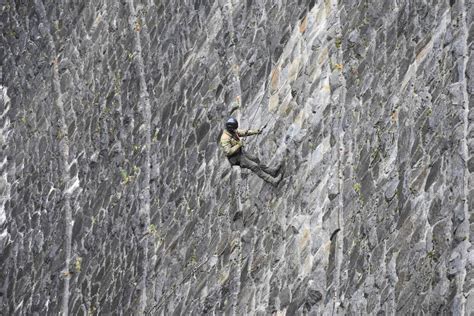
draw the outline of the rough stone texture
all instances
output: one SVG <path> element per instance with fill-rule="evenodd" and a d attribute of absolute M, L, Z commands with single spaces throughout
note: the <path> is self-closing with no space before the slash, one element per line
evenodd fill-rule
<path fill-rule="evenodd" d="M 0 248 L 0 309 L 7 314 L 148 314 L 169 315 L 214 314 L 375 314 L 440 314 L 471 315 L 474 310 L 474 137 L 473 121 L 474 63 L 472 55 L 474 5 L 468 0 L 403 0 L 235 1 L 105 1 L 6 1 L 1 4 L 1 67 Z M 285 179 L 276 189 L 249 172 L 230 168 L 216 144 L 223 121 L 232 112 L 245 128 L 267 125 L 264 135 L 247 139 L 246 149 L 259 154 L 261 161 L 286 164 Z"/>

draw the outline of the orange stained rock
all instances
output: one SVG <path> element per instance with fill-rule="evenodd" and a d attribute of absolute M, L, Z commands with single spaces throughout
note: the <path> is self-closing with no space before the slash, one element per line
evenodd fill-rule
<path fill-rule="evenodd" d="M 398 119 L 398 112 L 395 110 L 393 110 L 391 114 L 391 118 L 392 122 L 396 122 Z"/>
<path fill-rule="evenodd" d="M 300 249 L 301 249 L 307 246 L 311 236 L 310 231 L 308 228 L 304 228 L 301 239 L 300 239 L 299 243 Z"/>
<path fill-rule="evenodd" d="M 306 15 L 301 22 L 299 27 L 299 31 L 302 33 L 304 33 L 307 28 L 308 23 L 308 19 Z"/>
<path fill-rule="evenodd" d="M 277 90 L 278 89 L 279 81 L 280 70 L 278 66 L 272 71 L 271 80 L 271 90 L 272 92 Z"/>
<path fill-rule="evenodd" d="M 136 32 L 140 32 L 141 28 L 141 25 L 140 20 L 136 20 L 134 24 L 134 29 Z"/>

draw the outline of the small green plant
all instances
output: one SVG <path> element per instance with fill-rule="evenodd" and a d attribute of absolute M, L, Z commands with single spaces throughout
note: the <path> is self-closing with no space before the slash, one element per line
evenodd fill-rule
<path fill-rule="evenodd" d="M 121 74 L 118 70 L 117 72 L 114 79 L 114 91 L 115 95 L 119 95 L 121 90 Z"/>
<path fill-rule="evenodd" d="M 106 115 L 110 114 L 111 110 L 110 107 L 106 106 L 105 105 L 103 112 L 104 115 Z"/>
<path fill-rule="evenodd" d="M 225 271 L 223 271 L 219 273 L 218 279 L 218 283 L 222 285 L 223 284 L 226 282 L 229 276 L 229 273 Z"/>
<path fill-rule="evenodd" d="M 123 169 L 120 170 L 120 175 L 122 179 L 122 184 L 126 185 L 127 184 L 131 181 L 131 178 L 127 171 Z"/>
<path fill-rule="evenodd" d="M 371 156 L 371 166 L 374 162 L 375 163 L 380 160 L 383 154 L 383 152 L 381 150 L 380 146 L 378 146 L 372 151 Z"/>
<path fill-rule="evenodd" d="M 94 315 L 96 311 L 96 307 L 93 305 L 91 305 L 88 310 L 88 315 Z"/>
<path fill-rule="evenodd" d="M 192 214 L 193 213 L 193 209 L 188 206 L 186 209 L 188 215 Z"/>
<path fill-rule="evenodd" d="M 53 26 L 54 24 L 54 29 L 57 33 L 61 28 L 61 26 L 59 21 L 57 19 L 55 22 L 54 20 Z"/>
<path fill-rule="evenodd" d="M 82 260 L 82 258 L 81 257 L 77 257 L 75 261 L 74 267 L 75 265 L 75 270 L 77 273 L 81 272 Z"/>
<path fill-rule="evenodd" d="M 157 142 L 158 140 L 158 130 L 155 130 L 153 135 L 152 138 L 152 142 Z"/>
<path fill-rule="evenodd" d="M 192 265 L 193 263 L 193 265 L 197 263 L 197 257 L 195 249 L 193 249 L 193 254 L 191 256 L 190 261 Z"/>
<path fill-rule="evenodd" d="M 155 247 L 155 249 L 158 249 L 164 239 L 163 236 L 161 236 L 155 224 L 150 224 L 148 227 L 148 234 L 155 240 L 153 240 Z"/>
<path fill-rule="evenodd" d="M 58 130 L 57 134 L 56 136 L 57 140 L 62 140 L 64 137 L 64 135 L 61 130 Z"/>
<path fill-rule="evenodd" d="M 339 48 L 341 47 L 342 41 L 341 37 L 336 37 L 335 42 L 335 44 L 336 48 L 340 49 Z"/>
<path fill-rule="evenodd" d="M 9 31 L 8 34 L 10 37 L 16 37 L 17 35 L 16 31 L 12 29 L 12 30 Z"/>
<path fill-rule="evenodd" d="M 354 191 L 359 195 L 361 194 L 361 184 L 359 183 L 355 183 L 353 186 Z"/>
<path fill-rule="evenodd" d="M 157 228 L 155 224 L 150 224 L 148 228 L 148 232 L 153 235 L 156 235 L 158 233 Z"/>
<path fill-rule="evenodd" d="M 138 166 L 134 165 L 133 168 L 133 174 L 136 175 L 140 172 L 140 168 Z"/>
<path fill-rule="evenodd" d="M 433 251 L 429 251 L 427 254 L 427 258 L 428 258 L 433 261 L 437 262 L 438 260 L 438 256 L 435 250 L 431 250 Z"/>
<path fill-rule="evenodd" d="M 141 146 L 136 144 L 134 145 L 133 146 L 133 150 L 134 154 L 136 154 L 141 150 Z"/>

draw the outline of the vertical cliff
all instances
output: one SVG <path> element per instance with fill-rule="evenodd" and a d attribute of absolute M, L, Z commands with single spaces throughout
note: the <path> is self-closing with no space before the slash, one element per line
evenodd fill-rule
<path fill-rule="evenodd" d="M 360 0 L 200 1 L 103 0 L 89 1 L 6 1 L 1 6 L 1 80 L 0 136 L 3 155 L 0 159 L 0 305 L 5 314 L 147 314 L 168 315 L 213 314 L 442 314 L 469 315 L 474 309 L 474 198 L 473 59 L 472 54 L 474 5 L 469 0 L 371 1 Z M 270 164 L 285 163 L 285 177 L 276 189 L 248 171 L 230 166 L 216 144 L 225 119 L 231 114 L 239 118 L 242 127 L 266 127 L 264 134 L 247 139 L 245 148 Z"/>

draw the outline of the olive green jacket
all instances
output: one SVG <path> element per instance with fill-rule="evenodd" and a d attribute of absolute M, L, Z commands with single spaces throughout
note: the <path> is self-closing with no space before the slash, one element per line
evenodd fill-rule
<path fill-rule="evenodd" d="M 242 145 L 241 144 L 240 137 L 244 137 L 259 134 L 260 130 L 256 130 L 248 129 L 249 130 L 241 129 L 237 129 L 235 134 L 233 134 L 227 130 L 224 130 L 220 139 L 220 144 L 223 150 L 227 157 L 229 157 L 237 153 L 240 149 Z"/>

